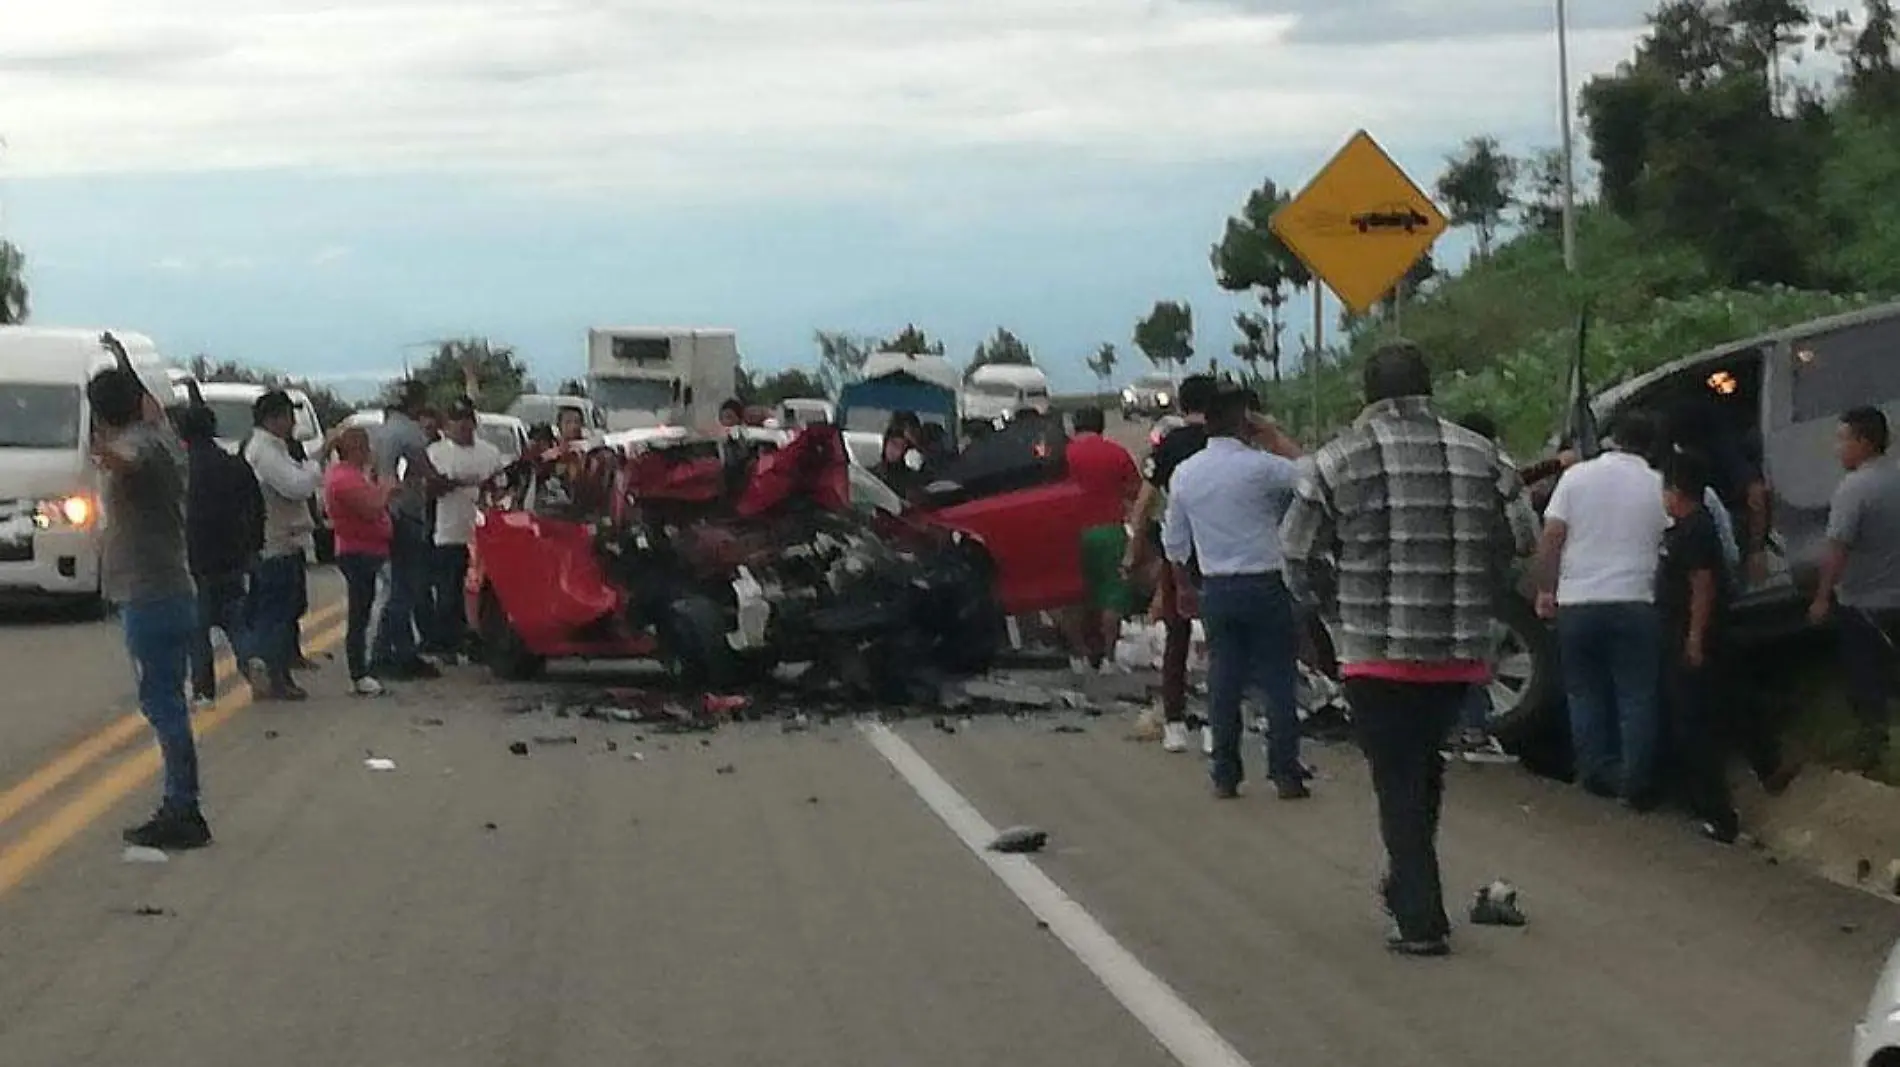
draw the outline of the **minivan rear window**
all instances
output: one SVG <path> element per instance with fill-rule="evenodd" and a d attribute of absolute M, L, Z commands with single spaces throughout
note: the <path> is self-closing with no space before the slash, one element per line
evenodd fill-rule
<path fill-rule="evenodd" d="M 81 392 L 77 385 L 29 383 L 0 383 L 0 448 L 59 449 L 76 448 L 79 442 L 81 423 Z"/>
<path fill-rule="evenodd" d="M 1833 420 L 1849 409 L 1867 405 L 1880 406 L 1900 399 L 1900 359 L 1894 356 L 1900 349 L 1900 315 L 1878 322 L 1862 324 L 1817 337 L 1795 341 L 1789 346 L 1793 370 L 1792 405 L 1795 422 Z"/>

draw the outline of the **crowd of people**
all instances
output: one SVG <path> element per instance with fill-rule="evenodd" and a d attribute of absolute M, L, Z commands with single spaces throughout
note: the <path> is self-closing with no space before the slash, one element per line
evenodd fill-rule
<path fill-rule="evenodd" d="M 1423 352 L 1401 342 L 1373 352 L 1364 366 L 1365 407 L 1354 423 L 1310 455 L 1261 410 L 1254 392 L 1204 375 L 1187 378 L 1177 390 L 1183 423 L 1157 441 L 1143 464 L 1107 436 L 1101 410 L 1078 411 L 1065 451 L 1067 474 L 1096 506 L 1077 546 L 1087 597 L 1066 621 L 1076 671 L 1112 670 L 1121 623 L 1146 605 L 1165 633 L 1160 687 L 1166 752 L 1189 749 L 1187 668 L 1194 619 L 1203 623 L 1209 659 L 1204 743 L 1214 797 L 1237 798 L 1244 780 L 1242 701 L 1250 689 L 1264 698 L 1265 776 L 1285 802 L 1312 797 L 1311 774 L 1301 758 L 1298 655 L 1310 617 L 1325 620 L 1373 787 L 1389 866 L 1381 890 L 1394 924 L 1392 950 L 1427 957 L 1450 951 L 1436 848 L 1447 745 L 1484 743 L 1500 598 L 1515 595 L 1517 572 L 1529 564 L 1539 613 L 1555 624 L 1579 785 L 1647 811 L 1674 793 L 1713 839 L 1734 841 L 1739 827 L 1724 771 L 1737 741 L 1771 790 L 1788 780 L 1767 717 L 1745 713 L 1751 697 L 1734 684 L 1727 607 L 1758 569 L 1768 530 L 1760 469 L 1730 467 L 1644 411 L 1621 416 L 1602 454 L 1518 470 L 1482 414 L 1449 422 L 1432 408 L 1432 378 Z M 507 461 L 476 434 L 477 410 L 466 398 L 436 412 L 419 383 L 404 383 L 378 425 L 334 429 L 314 457 L 297 449 L 291 398 L 274 390 L 255 401 L 253 431 L 237 456 L 220 448 L 208 410 L 188 409 L 171 431 L 164 409 L 129 369 L 101 371 L 88 386 L 107 514 L 102 565 L 105 593 L 120 606 L 142 706 L 165 758 L 164 800 L 150 820 L 125 832 L 127 842 L 159 848 L 198 848 L 212 839 L 202 814 L 186 688 L 202 703 L 216 697 L 210 631 L 222 630 L 257 700 L 306 700 L 296 680 L 316 496 L 329 515 L 347 593 L 346 655 L 352 693 L 374 697 L 388 680 L 430 679 L 465 651 L 464 585 L 479 490 Z M 1885 460 L 1890 430 L 1879 410 L 1855 409 L 1841 418 L 1838 455 L 1848 472 L 1834 498 L 1812 618 L 1839 621 L 1843 662 L 1868 767 L 1884 759 L 1895 630 L 1900 628 L 1900 468 Z M 918 473 L 906 453 L 934 446 L 913 419 L 888 433 L 883 466 L 900 481 Z M 577 410 L 530 435 L 537 451 L 585 438 Z M 1525 484 L 1556 479 L 1540 524 Z M 720 411 L 726 427 L 747 421 L 736 401 Z"/>

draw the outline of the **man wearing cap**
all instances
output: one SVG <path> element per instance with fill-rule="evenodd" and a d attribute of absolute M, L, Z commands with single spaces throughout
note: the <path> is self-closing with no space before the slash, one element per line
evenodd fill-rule
<path fill-rule="evenodd" d="M 428 447 L 428 459 L 447 484 L 436 501 L 432 574 L 436 620 L 428 632 L 438 654 L 451 663 L 460 655 L 465 645 L 467 622 L 463 587 L 469 564 L 469 547 L 477 515 L 480 487 L 507 464 L 500 450 L 477 436 L 477 414 L 471 401 L 462 398 L 448 408 L 443 437 Z"/>
<path fill-rule="evenodd" d="M 295 431 L 295 404 L 286 392 L 274 389 L 261 395 L 253 405 L 254 432 L 245 446 L 245 457 L 255 474 L 264 503 L 263 539 L 258 564 L 253 572 L 247 607 L 248 660 L 245 671 L 257 700 L 307 700 L 307 693 L 292 680 L 291 667 L 297 653 L 306 554 L 313 549 L 314 521 L 310 502 L 320 489 L 322 476 L 318 463 L 293 459 L 288 444 Z"/>
<path fill-rule="evenodd" d="M 407 380 L 399 384 L 395 403 L 386 409 L 384 421 L 371 431 L 371 445 L 376 478 L 401 481 L 401 488 L 390 503 L 393 522 L 388 593 L 377 629 L 372 671 L 381 679 L 404 680 L 439 677 L 439 671 L 417 654 L 418 631 L 425 637 L 435 621 L 419 613 L 419 607 L 429 601 L 433 532 L 427 522 L 430 496 L 444 483 L 428 457 L 430 434 L 420 420 L 427 407 L 427 388 L 421 381 Z"/>

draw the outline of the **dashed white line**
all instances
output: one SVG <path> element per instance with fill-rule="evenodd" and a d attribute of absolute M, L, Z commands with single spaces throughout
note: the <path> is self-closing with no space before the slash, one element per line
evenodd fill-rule
<path fill-rule="evenodd" d="M 987 848 L 997 831 L 967 799 L 935 770 L 913 747 L 886 726 L 871 723 L 863 728 L 870 743 L 949 829 L 1032 912 L 1183 1067 L 1249 1067 L 1253 1066 L 1174 990 L 1111 935 L 1099 922 L 1026 856 L 991 853 Z"/>

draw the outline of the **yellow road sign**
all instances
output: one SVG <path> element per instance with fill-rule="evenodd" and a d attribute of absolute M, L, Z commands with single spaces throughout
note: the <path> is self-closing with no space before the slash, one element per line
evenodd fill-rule
<path fill-rule="evenodd" d="M 1363 129 L 1356 134 L 1291 202 L 1271 217 L 1271 229 L 1318 279 L 1324 281 L 1351 312 L 1364 313 L 1391 291 L 1447 227 L 1447 220 L 1430 198 L 1420 190 Z"/>

